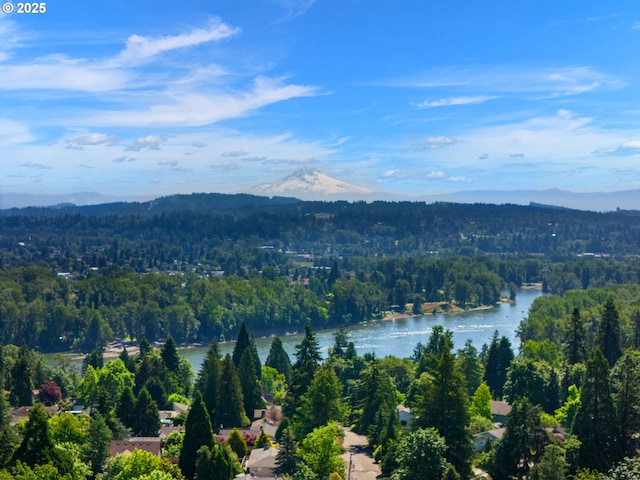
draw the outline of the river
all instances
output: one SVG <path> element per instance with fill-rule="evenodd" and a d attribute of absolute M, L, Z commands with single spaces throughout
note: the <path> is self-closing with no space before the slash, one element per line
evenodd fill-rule
<path fill-rule="evenodd" d="M 451 313 L 382 321 L 372 321 L 351 326 L 346 328 L 350 341 L 354 342 L 358 354 L 373 353 L 379 358 L 391 355 L 402 358 L 410 356 L 418 342 L 426 343 L 434 326 L 440 325 L 453 332 L 454 349 L 463 348 L 465 342 L 470 338 L 478 351 L 484 343 L 489 343 L 495 330 L 502 336 L 509 338 L 517 354 L 519 343 L 516 337 L 516 330 L 522 320 L 527 316 L 530 306 L 536 298 L 542 295 L 542 291 L 529 289 L 519 289 L 514 303 L 503 303 L 492 308 L 458 313 Z M 197 373 L 206 352 L 206 347 L 180 349 L 180 354 L 189 360 Z M 315 332 L 323 356 L 327 356 L 327 349 L 334 344 L 334 328 Z M 303 337 L 303 333 L 281 337 L 284 348 L 293 363 L 295 359 L 295 346 L 299 344 Z M 259 357 L 264 364 L 271 345 L 271 338 L 256 338 L 256 344 Z M 236 342 L 226 342 L 219 345 L 222 354 L 232 353 Z"/>

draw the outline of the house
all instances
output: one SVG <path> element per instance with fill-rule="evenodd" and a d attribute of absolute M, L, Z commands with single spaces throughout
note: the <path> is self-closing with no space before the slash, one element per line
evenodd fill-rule
<path fill-rule="evenodd" d="M 502 438 L 506 429 L 502 427 L 490 430 L 474 435 L 473 444 L 474 442 L 474 450 L 478 452 L 482 451 L 486 446 L 488 441 L 494 443 Z"/>
<path fill-rule="evenodd" d="M 161 457 L 161 452 L 163 444 L 163 440 L 158 437 L 133 437 L 127 440 L 113 440 L 110 442 L 109 453 L 111 458 L 119 454 L 129 455 L 136 449 L 146 451 L 151 453 L 159 458 Z"/>
<path fill-rule="evenodd" d="M 271 447 L 265 447 L 263 448 L 257 448 L 252 450 L 246 463 L 245 468 L 248 473 L 256 477 L 266 478 L 267 477 L 273 478 L 274 474 L 273 470 L 277 467 L 276 459 L 279 448 Z"/>
<path fill-rule="evenodd" d="M 415 419 L 415 415 L 411 412 L 410 408 L 403 405 L 397 405 L 396 409 L 400 423 L 403 425 L 407 425 L 411 423 Z"/>
<path fill-rule="evenodd" d="M 511 412 L 511 405 L 503 401 L 499 401 L 491 400 L 491 411 L 493 419 L 493 423 L 499 423 L 503 425 L 506 423 L 508 414 Z"/>

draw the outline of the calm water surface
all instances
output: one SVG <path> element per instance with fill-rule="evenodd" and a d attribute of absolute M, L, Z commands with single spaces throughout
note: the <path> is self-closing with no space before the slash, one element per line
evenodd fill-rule
<path fill-rule="evenodd" d="M 358 355 L 370 352 L 379 357 L 391 355 L 402 358 L 411 356 L 414 348 L 418 342 L 426 343 L 434 326 L 439 325 L 453 331 L 454 349 L 462 348 L 467 340 L 471 339 L 478 350 L 484 343 L 488 343 L 495 330 L 510 339 L 516 353 L 519 345 L 515 333 L 520 321 L 527 316 L 530 306 L 536 298 L 542 295 L 539 290 L 518 290 L 515 304 L 500 304 L 493 308 L 469 312 L 444 314 L 387 321 L 367 322 L 346 328 L 350 338 L 354 342 Z M 207 347 L 182 349 L 180 353 L 191 362 L 195 371 L 199 371 Z M 327 349 L 334 344 L 334 328 L 315 332 L 323 356 L 327 356 Z M 295 359 L 295 346 L 301 342 L 303 333 L 281 337 L 282 342 L 293 363 Z M 271 344 L 271 338 L 260 338 L 255 341 L 262 363 L 266 360 Z M 222 354 L 232 353 L 236 342 L 227 342 L 220 345 Z"/>

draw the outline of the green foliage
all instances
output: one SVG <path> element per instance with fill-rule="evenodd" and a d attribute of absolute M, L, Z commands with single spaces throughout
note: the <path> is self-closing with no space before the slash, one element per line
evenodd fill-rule
<path fill-rule="evenodd" d="M 237 371 L 242 391 L 245 411 L 247 417 L 252 419 L 254 415 L 254 410 L 261 409 L 264 405 L 262 398 L 262 391 L 260 385 L 258 376 L 256 374 L 256 367 L 254 357 L 254 350 L 248 347 L 242 355 L 239 367 Z"/>
<path fill-rule="evenodd" d="M 447 469 L 448 464 L 444 456 L 447 447 L 444 438 L 440 436 L 436 429 L 431 428 L 427 429 L 418 429 L 410 432 L 403 437 L 397 449 L 396 448 L 398 466 L 391 476 L 392 480 L 435 479 L 441 479 Z"/>
<path fill-rule="evenodd" d="M 89 464 L 92 472 L 96 474 L 102 471 L 103 464 L 109 456 L 109 446 L 112 436 L 110 431 L 102 416 L 96 411 L 92 417 L 88 428 L 86 440 L 82 450 L 82 459 Z"/>
<path fill-rule="evenodd" d="M 540 364 L 526 357 L 518 357 L 512 362 L 507 374 L 507 379 L 504 386 L 504 396 L 506 401 L 511 403 L 524 398 L 528 398 L 533 405 L 544 405 L 545 401 L 545 393 L 546 381 Z"/>
<path fill-rule="evenodd" d="M 628 457 L 624 459 L 607 473 L 603 480 L 630 480 L 640 478 L 640 457 L 630 458 Z"/>
<path fill-rule="evenodd" d="M 215 413 L 215 423 L 216 427 L 223 426 L 227 428 L 245 426 L 249 424 L 249 420 L 245 413 L 243 393 L 236 369 L 230 355 L 226 355 L 221 367 L 220 386 L 218 393 L 217 407 Z"/>
<path fill-rule="evenodd" d="M 179 458 L 180 454 L 183 444 L 184 437 L 184 433 L 179 431 L 172 431 L 166 438 L 162 450 L 162 457 L 170 460 Z"/>
<path fill-rule="evenodd" d="M 608 361 L 597 347 L 587 365 L 587 371 L 584 385 L 581 392 L 581 405 L 576 415 L 572 431 L 577 436 L 581 442 L 579 463 L 581 467 L 594 469 L 603 472 L 610 468 L 614 463 L 622 457 L 620 431 L 617 414 L 610 388 Z"/>
<path fill-rule="evenodd" d="M 377 446 L 385 443 L 389 439 L 394 437 L 399 423 L 396 416 L 396 393 L 392 380 L 387 371 L 382 368 L 380 361 L 374 360 L 368 364 L 355 388 L 352 401 L 356 411 L 355 416 L 356 420 L 355 431 L 368 436 L 370 445 Z"/>
<path fill-rule="evenodd" d="M 639 445 L 637 435 L 640 429 L 640 352 L 629 348 L 613 367 L 611 374 L 611 383 L 613 398 L 618 415 L 621 431 L 621 447 L 624 455 L 631 456 L 635 453 Z"/>
<path fill-rule="evenodd" d="M 227 444 L 236 455 L 240 459 L 246 456 L 248 452 L 248 448 L 247 443 L 243 435 L 242 436 L 237 428 L 233 428 L 231 431 L 227 440 Z M 263 431 L 261 428 L 261 433 Z M 258 446 L 254 444 L 256 447 Z"/>
<path fill-rule="evenodd" d="M 214 446 L 213 433 L 211 427 L 211 422 L 205 404 L 199 391 L 197 391 L 193 402 L 189 411 L 185 425 L 185 433 L 184 437 L 178 465 L 184 476 L 189 480 L 194 478 L 198 450 L 203 446 L 210 449 Z"/>
<path fill-rule="evenodd" d="M 419 427 L 434 427 L 445 440 L 448 448 L 444 457 L 453 465 L 458 473 L 466 479 L 470 476 L 471 443 L 467 428 L 469 423 L 468 400 L 463 374 L 456 368 L 455 358 L 451 352 L 451 345 L 446 340 L 438 365 L 425 389 L 420 393 L 414 409 L 417 415 L 416 422 Z"/>
<path fill-rule="evenodd" d="M 264 428 L 261 427 L 260 432 L 257 437 L 254 443 L 254 448 L 272 447 L 271 437 L 265 432 Z"/>
<path fill-rule="evenodd" d="M 140 392 L 136 400 L 133 411 L 131 428 L 135 435 L 148 437 L 157 435 L 161 426 L 158 407 L 157 403 L 152 399 L 150 394 L 145 387 Z"/>
<path fill-rule="evenodd" d="M 214 341 L 210 344 L 198 375 L 195 386 L 195 390 L 200 392 L 205 403 L 209 416 L 213 422 L 216 420 L 218 399 L 219 394 L 222 359 L 217 342 Z"/>
<path fill-rule="evenodd" d="M 277 336 L 275 336 L 272 341 L 269 353 L 265 362 L 265 366 L 273 368 L 278 372 L 284 375 L 287 384 L 289 384 L 291 380 L 291 374 L 292 367 L 289 356 L 284 349 L 281 339 Z"/>
<path fill-rule="evenodd" d="M 457 352 L 457 358 L 458 366 L 465 378 L 467 388 L 467 392 L 469 396 L 473 395 L 482 382 L 483 375 L 484 371 L 483 366 L 476 348 L 473 344 L 471 340 L 466 340 L 464 347 Z"/>
<path fill-rule="evenodd" d="M 507 379 L 507 372 L 510 366 L 514 356 L 510 341 L 505 337 L 498 338 L 498 333 L 496 331 L 489 346 L 486 356 L 484 374 L 483 380 L 489 387 L 494 398 L 499 399 L 503 397 L 504 386 Z"/>
<path fill-rule="evenodd" d="M 613 299 L 609 298 L 604 304 L 601 319 L 596 334 L 596 344 L 600 349 L 605 358 L 608 359 L 609 367 L 613 367 L 616 361 L 622 356 L 620 322 L 618 312 L 614 303 Z"/>
<path fill-rule="evenodd" d="M 272 403 L 279 405 L 283 402 L 287 388 L 286 378 L 284 374 L 280 373 L 274 368 L 264 365 L 262 368 L 261 384 L 265 398 Z"/>
<path fill-rule="evenodd" d="M 342 399 L 342 392 L 343 388 L 338 378 L 332 368 L 325 364 L 318 369 L 307 391 L 302 397 L 300 401 L 300 405 L 294 417 L 294 430 L 297 438 L 302 438 L 316 428 L 327 424 L 331 421 L 340 421 L 344 418 L 345 408 Z"/>
<path fill-rule="evenodd" d="M 22 434 L 22 441 L 13 455 L 11 462 L 14 465 L 21 462 L 32 467 L 39 465 L 44 465 L 50 463 L 56 468 L 60 475 L 64 475 L 71 472 L 73 468 L 72 461 L 66 453 L 55 448 L 48 426 L 47 415 L 41 404 L 36 404 L 30 413 Z"/>
<path fill-rule="evenodd" d="M 79 417 L 71 413 L 63 412 L 53 416 L 48 419 L 49 429 L 52 438 L 55 443 L 63 443 L 68 442 L 78 444 L 83 444 L 87 436 L 87 432 L 90 421 L 90 417 L 84 415 Z"/>
<path fill-rule="evenodd" d="M 285 428 L 280 439 L 280 444 L 276 458 L 276 467 L 274 470 L 274 474 L 279 475 L 292 475 L 296 472 L 298 463 L 297 450 L 297 446 L 293 432 L 291 428 Z"/>
<path fill-rule="evenodd" d="M 564 449 L 556 444 L 548 444 L 545 448 L 540 462 L 532 469 L 531 476 L 533 480 L 564 480 L 566 477 L 567 466 Z"/>
<path fill-rule="evenodd" d="M 477 416 L 483 417 L 490 421 L 492 420 L 491 404 L 492 396 L 489 388 L 483 381 L 473 395 L 469 409 L 469 413 L 470 417 Z"/>
<path fill-rule="evenodd" d="M 496 448 L 494 460 L 490 473 L 494 480 L 507 480 L 514 477 L 525 478 L 528 474 L 531 465 L 535 463 L 538 457 L 542 455 L 543 449 L 549 442 L 548 436 L 540 424 L 540 409 L 536 406 L 532 406 L 528 399 L 524 398 L 513 404 L 512 409 L 507 418 L 505 434 Z"/>
<path fill-rule="evenodd" d="M 340 455 L 343 451 L 341 444 L 341 440 L 344 436 L 344 432 L 334 421 L 324 426 L 316 428 L 303 439 L 300 444 L 299 454 L 302 460 L 314 473 L 318 477 L 328 476 L 334 472 L 338 472 L 343 479 L 344 477 L 345 465 Z"/>
<path fill-rule="evenodd" d="M 136 448 L 131 454 L 127 455 L 120 454 L 108 460 L 105 468 L 100 480 L 139 480 L 142 478 L 150 480 L 181 480 L 184 478 L 178 469 L 173 465 L 165 460 L 162 460 L 151 453 Z"/>

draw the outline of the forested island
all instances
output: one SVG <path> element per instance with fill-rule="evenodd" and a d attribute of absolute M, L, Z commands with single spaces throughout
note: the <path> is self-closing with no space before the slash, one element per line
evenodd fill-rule
<path fill-rule="evenodd" d="M 173 196 L 147 203 L 2 211 L 0 218 L 0 382 L 0 479 L 230 479 L 251 467 L 251 452 L 273 451 L 274 474 L 295 479 L 346 478 L 350 473 L 342 457 L 342 437 L 353 432 L 365 436 L 382 476 L 399 480 L 425 478 L 466 479 L 485 474 L 496 480 L 515 478 L 579 480 L 633 478 L 640 470 L 636 455 L 640 425 L 640 215 L 633 211 L 598 213 L 540 207 L 406 203 L 301 202 L 293 199 L 214 195 Z M 487 345 L 453 345 L 451 332 L 436 326 L 409 358 L 360 356 L 344 329 L 338 328 L 327 358 L 321 357 L 314 331 L 383 317 L 391 312 L 419 315 L 454 308 L 471 309 L 513 299 L 521 285 L 538 284 L 549 294 L 537 299 L 518 329 L 519 346 L 497 333 Z M 177 346 L 197 342 L 210 346 L 198 373 L 180 356 Z M 157 438 L 157 456 L 141 447 L 129 456 L 113 453 L 113 442 L 133 442 L 137 438 Z M 306 332 L 290 360 L 278 337 L 293 330 Z M 123 348 L 116 359 L 104 358 L 102 348 L 115 339 L 138 346 L 136 355 Z M 255 350 L 254 335 L 275 335 L 264 366 Z M 63 354 L 46 361 L 40 352 L 90 352 L 81 368 Z M 222 356 L 217 343 L 222 339 L 237 339 L 232 355 Z M 29 406 L 27 417 L 16 417 L 23 406 Z"/>

